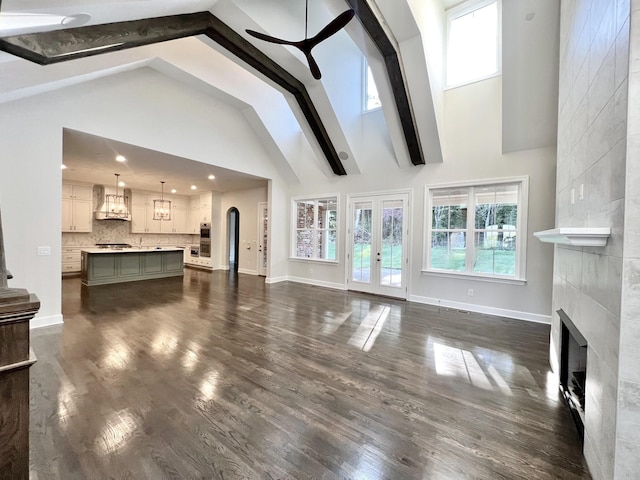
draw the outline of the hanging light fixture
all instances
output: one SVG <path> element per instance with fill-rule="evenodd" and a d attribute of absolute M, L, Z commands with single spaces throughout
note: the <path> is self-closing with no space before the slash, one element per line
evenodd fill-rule
<path fill-rule="evenodd" d="M 119 186 L 119 178 L 120 174 L 115 173 L 116 179 L 116 194 L 106 194 L 105 197 L 105 218 L 128 218 L 129 215 L 127 206 L 128 198 L 124 194 L 124 189 L 123 194 L 119 194 L 118 188 Z"/>
<path fill-rule="evenodd" d="M 153 219 L 158 220 L 171 221 L 171 201 L 167 200 L 164 200 L 163 193 L 164 185 L 165 181 L 161 181 L 161 200 L 154 200 L 154 214 Z"/>

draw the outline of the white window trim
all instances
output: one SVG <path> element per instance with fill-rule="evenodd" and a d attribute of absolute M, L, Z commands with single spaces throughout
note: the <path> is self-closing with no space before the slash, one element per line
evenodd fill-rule
<path fill-rule="evenodd" d="M 361 87 L 361 110 L 362 114 L 366 114 L 382 110 L 382 106 L 377 107 L 369 109 L 367 108 L 368 98 L 368 72 L 367 70 L 369 66 L 367 59 L 364 55 L 362 58 L 361 80 L 362 78 Z M 379 89 L 378 94 L 379 96 Z"/>
<path fill-rule="evenodd" d="M 445 12 L 446 18 L 446 45 L 444 70 L 445 80 L 445 85 L 444 90 L 448 90 L 475 83 L 502 75 L 502 0 L 470 0 L 460 5 L 450 8 Z M 497 71 L 482 77 L 478 77 L 464 82 L 453 84 L 449 84 L 448 77 L 449 46 L 450 25 L 453 20 L 493 3 L 495 1 L 497 4 L 498 25 L 497 40 L 497 50 L 496 54 L 497 60 Z"/>
<path fill-rule="evenodd" d="M 291 229 L 289 255 L 289 260 L 305 262 L 313 262 L 327 264 L 335 264 L 339 263 L 339 248 L 340 216 L 340 196 L 337 192 L 333 194 L 309 195 L 291 197 Z M 312 257 L 300 257 L 295 255 L 297 243 L 297 210 L 296 206 L 299 201 L 313 201 L 332 200 L 335 199 L 336 203 L 336 260 L 328 259 L 324 259 Z"/>
<path fill-rule="evenodd" d="M 434 184 L 425 186 L 425 232 L 423 242 L 423 274 L 443 276 L 454 278 L 472 278 L 485 281 L 492 281 L 503 283 L 526 284 L 527 225 L 528 221 L 528 200 L 529 180 L 528 176 L 511 177 L 475 180 L 471 181 Z M 431 268 L 431 254 L 430 256 L 432 229 L 432 191 L 444 188 L 460 188 L 497 185 L 510 183 L 520 183 L 518 202 L 518 216 L 516 230 L 519 240 L 516 244 L 516 275 L 510 276 L 474 273 L 466 271 L 462 272 L 456 272 Z M 472 238 L 470 234 L 474 229 L 471 225 L 472 218 L 475 218 L 475 212 L 472 216 L 470 207 L 467 216 L 467 239 Z M 472 251 L 476 246 L 472 243 Z"/>

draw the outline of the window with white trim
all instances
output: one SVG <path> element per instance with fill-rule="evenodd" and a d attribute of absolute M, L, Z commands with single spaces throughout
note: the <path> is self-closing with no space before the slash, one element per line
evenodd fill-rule
<path fill-rule="evenodd" d="M 366 112 L 375 110 L 381 108 L 381 103 L 377 87 L 373 75 L 372 71 L 365 58 L 363 58 L 363 111 Z"/>
<path fill-rule="evenodd" d="M 527 177 L 513 178 L 475 182 L 471 184 L 453 184 L 426 187 L 427 214 L 425 244 L 425 271 L 435 272 L 517 280 L 524 280 L 525 276 L 528 181 Z"/>
<path fill-rule="evenodd" d="M 499 73 L 500 65 L 500 7 L 499 0 L 472 0 L 447 11 L 447 52 L 446 83 L 448 87 L 457 86 L 490 77 Z"/>
<path fill-rule="evenodd" d="M 333 261 L 337 261 L 337 217 L 338 207 L 337 196 L 329 197 L 293 199 L 293 212 L 292 217 L 294 221 L 292 249 L 293 258 Z"/>

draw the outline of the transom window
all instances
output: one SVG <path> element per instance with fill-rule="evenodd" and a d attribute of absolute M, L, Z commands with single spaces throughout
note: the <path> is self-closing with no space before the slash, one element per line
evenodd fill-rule
<path fill-rule="evenodd" d="M 426 271 L 520 280 L 525 280 L 526 221 L 528 182 L 526 177 L 462 185 L 426 186 L 428 224 L 425 246 L 425 267 Z"/>
<path fill-rule="evenodd" d="M 366 112 L 381 108 L 381 103 L 377 87 L 374 80 L 372 71 L 365 58 L 363 61 L 363 111 Z"/>
<path fill-rule="evenodd" d="M 293 199 L 293 205 L 294 233 L 292 257 L 297 258 L 333 261 L 337 261 L 337 196 L 322 198 Z"/>
<path fill-rule="evenodd" d="M 461 85 L 492 76 L 499 72 L 500 60 L 499 0 L 472 0 L 452 9 L 447 12 L 447 55 L 446 82 L 449 87 Z"/>

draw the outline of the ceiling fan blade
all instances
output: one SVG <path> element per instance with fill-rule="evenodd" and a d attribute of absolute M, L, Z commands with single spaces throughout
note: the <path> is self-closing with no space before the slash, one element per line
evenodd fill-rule
<path fill-rule="evenodd" d="M 249 29 L 244 30 L 250 35 L 261 40 L 276 44 L 291 45 L 297 42 L 295 42 L 284 40 Z"/>
<path fill-rule="evenodd" d="M 306 57 L 309 65 L 310 70 L 314 78 L 318 80 L 321 79 L 321 73 L 319 67 L 310 52 L 305 52 Z"/>
<path fill-rule="evenodd" d="M 354 16 L 356 12 L 352 9 L 349 9 L 339 15 L 326 26 L 317 34 L 309 40 L 312 45 L 316 45 L 321 42 L 338 32 L 341 29 L 345 27 Z"/>

